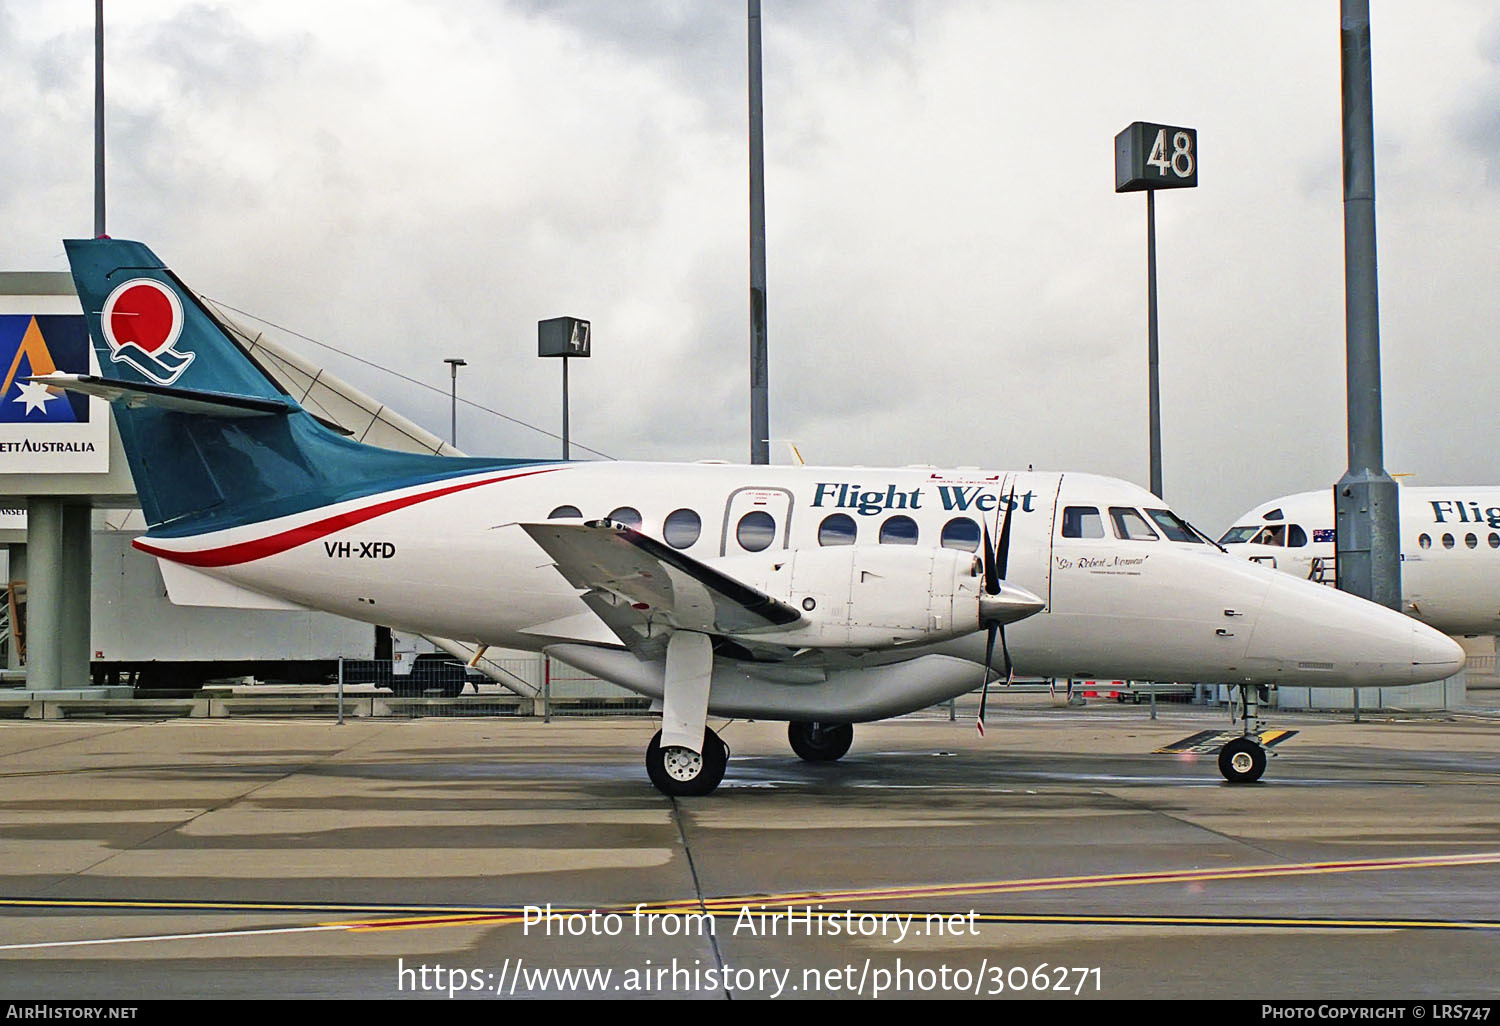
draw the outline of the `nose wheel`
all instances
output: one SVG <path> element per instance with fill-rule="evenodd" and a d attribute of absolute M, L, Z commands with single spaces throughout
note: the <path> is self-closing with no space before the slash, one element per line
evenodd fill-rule
<path fill-rule="evenodd" d="M 1252 684 L 1239 684 L 1239 707 L 1243 725 L 1243 735 L 1222 745 L 1218 757 L 1218 767 L 1226 781 L 1233 784 L 1251 783 L 1260 779 L 1267 766 L 1267 751 L 1259 742 L 1261 727 L 1259 716 L 1259 688 Z"/>
<path fill-rule="evenodd" d="M 645 759 L 648 776 L 660 792 L 672 797 L 691 797 L 707 795 L 716 789 L 724 775 L 730 750 L 712 729 L 705 729 L 701 753 L 685 747 L 661 745 L 662 732 L 658 731 L 653 737 L 646 751 Z"/>
<path fill-rule="evenodd" d="M 1251 783 L 1260 779 L 1264 772 L 1267 764 L 1266 750 L 1256 741 L 1248 737 L 1233 738 L 1221 748 L 1218 757 L 1218 765 L 1221 773 L 1228 782 L 1234 784 Z"/>

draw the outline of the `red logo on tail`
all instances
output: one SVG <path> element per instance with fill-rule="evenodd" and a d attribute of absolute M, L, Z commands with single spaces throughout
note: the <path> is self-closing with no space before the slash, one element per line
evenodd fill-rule
<path fill-rule="evenodd" d="M 111 362 L 128 364 L 151 381 L 164 386 L 173 384 L 195 359 L 193 352 L 180 352 L 174 348 L 183 326 L 183 312 L 180 299 L 171 288 L 153 279 L 137 278 L 126 282 L 115 289 L 106 300 L 101 316 L 101 330 L 111 350 Z"/>

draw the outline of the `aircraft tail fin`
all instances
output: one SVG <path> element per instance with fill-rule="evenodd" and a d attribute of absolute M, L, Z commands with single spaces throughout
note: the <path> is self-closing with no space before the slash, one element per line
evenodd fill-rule
<path fill-rule="evenodd" d="M 230 337 L 219 322 L 149 248 L 138 242 L 104 238 L 64 242 L 102 375 L 54 383 L 109 398 L 148 525 L 155 536 L 193 534 L 285 515 L 387 489 L 522 462 L 467 459 L 380 449 L 351 440 L 315 419 Z"/>

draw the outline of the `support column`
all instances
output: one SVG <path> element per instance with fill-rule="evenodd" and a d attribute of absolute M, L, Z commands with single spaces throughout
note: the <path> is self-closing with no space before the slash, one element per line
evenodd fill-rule
<path fill-rule="evenodd" d="M 56 690 L 62 688 L 61 640 L 64 605 L 63 592 L 63 505 L 60 499 L 49 497 L 30 497 L 28 501 L 28 583 L 26 632 L 27 636 L 27 689 L 32 690 Z"/>
<path fill-rule="evenodd" d="M 1341 0 L 1341 63 L 1343 88 L 1344 204 L 1346 271 L 1346 317 L 1348 469 L 1335 487 L 1337 587 L 1400 612 L 1402 608 L 1398 486 L 1384 469 L 1376 248 L 1376 213 L 1369 0 Z M 1358 692 L 1355 688 L 1355 715 L 1358 720 Z"/>
<path fill-rule="evenodd" d="M 80 688 L 90 685 L 91 622 L 92 508 L 84 505 L 68 505 L 63 507 L 62 592 L 62 618 L 59 645 L 61 673 L 64 688 Z"/>
<path fill-rule="evenodd" d="M 7 587 L 10 581 L 25 581 L 27 577 L 27 547 L 25 543 L 13 543 L 8 546 L 8 576 Z M 22 623 L 12 622 L 11 629 L 11 641 L 8 647 L 7 668 L 13 671 L 22 669 L 21 653 L 16 637 L 24 632 L 26 624 Z M 8 594 L 0 596 L 0 601 L 8 601 Z"/>

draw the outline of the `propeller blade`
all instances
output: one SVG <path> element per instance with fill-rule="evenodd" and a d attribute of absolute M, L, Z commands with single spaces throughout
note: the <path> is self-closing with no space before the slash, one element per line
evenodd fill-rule
<path fill-rule="evenodd" d="M 1000 594 L 1000 575 L 997 570 L 994 547 L 991 543 L 988 525 L 986 522 L 983 526 L 983 555 L 984 589 L 986 594 L 993 595 Z"/>
<path fill-rule="evenodd" d="M 996 573 L 997 579 L 1004 579 L 1007 574 L 1012 514 L 1014 507 L 1015 487 L 1013 483 L 1005 502 L 1006 507 L 1000 529 L 1000 536 L 996 546 Z"/>
<path fill-rule="evenodd" d="M 1007 673 L 1006 687 L 1009 687 L 1013 680 L 1014 676 L 1014 668 L 1005 638 L 1004 625 L 999 625 L 998 630 L 1002 651 L 1004 656 Z"/>
<path fill-rule="evenodd" d="M 998 626 L 991 626 L 987 633 L 987 637 L 981 701 L 976 727 L 981 738 L 984 734 L 985 714 L 991 665 Z"/>

